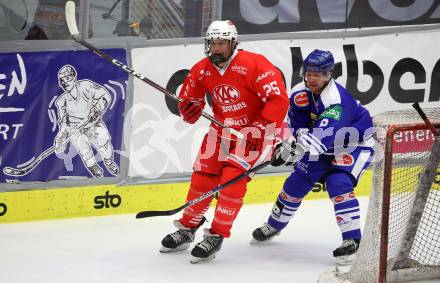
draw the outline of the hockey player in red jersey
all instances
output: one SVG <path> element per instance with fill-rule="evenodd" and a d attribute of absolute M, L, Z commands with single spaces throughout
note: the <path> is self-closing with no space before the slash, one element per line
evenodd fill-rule
<path fill-rule="evenodd" d="M 194 199 L 217 186 L 228 181 L 250 169 L 273 145 L 275 135 L 287 113 L 289 102 L 284 84 L 280 72 L 262 55 L 237 49 L 238 35 L 235 25 L 230 21 L 214 21 L 208 28 L 205 39 L 205 58 L 196 63 L 191 69 L 181 89 L 179 96 L 183 100 L 178 106 L 183 120 L 191 124 L 195 123 L 200 117 L 205 104 L 205 93 L 210 94 L 212 101 L 212 108 L 215 118 L 226 125 L 243 133 L 246 139 L 238 140 L 212 123 L 209 131 L 205 136 L 195 163 L 190 186 L 187 196 L 187 201 Z M 248 179 L 242 180 L 222 190 L 219 194 L 214 216 L 210 229 L 205 229 L 204 239 L 192 249 L 193 263 L 214 258 L 216 253 L 221 247 L 224 238 L 230 237 L 230 231 L 234 221 L 243 203 Z M 173 252 L 187 249 L 194 240 L 195 233 L 204 221 L 204 214 L 209 207 L 213 197 L 210 197 L 184 210 L 183 216 L 174 222 L 178 230 L 166 236 L 162 241 L 161 252 Z"/>

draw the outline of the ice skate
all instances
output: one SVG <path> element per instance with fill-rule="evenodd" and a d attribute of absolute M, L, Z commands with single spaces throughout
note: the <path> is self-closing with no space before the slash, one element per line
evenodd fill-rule
<path fill-rule="evenodd" d="M 281 231 L 271 226 L 267 223 L 264 224 L 264 225 L 254 230 L 252 234 L 253 238 L 250 243 L 253 244 L 257 244 L 268 241 L 272 239 L 276 236 L 280 234 Z"/>
<path fill-rule="evenodd" d="M 194 264 L 202 262 L 210 261 L 216 257 L 216 254 L 221 248 L 224 237 L 223 236 L 211 233 L 210 229 L 205 229 L 204 239 L 200 242 L 193 248 L 191 252 L 192 258 L 190 262 Z"/>
<path fill-rule="evenodd" d="M 174 225 L 179 229 L 176 232 L 169 234 L 163 238 L 162 242 L 162 246 L 160 250 L 161 253 L 164 253 L 182 251 L 188 249 L 190 245 L 194 240 L 196 232 L 201 225 L 207 220 L 203 217 L 202 220 L 198 226 L 194 228 L 188 228 L 183 225 L 177 220 L 174 221 Z"/>
<path fill-rule="evenodd" d="M 88 166 L 88 171 L 91 173 L 94 178 L 99 178 L 103 177 L 103 170 L 99 165 L 95 163 L 95 164 L 89 167 Z"/>
<path fill-rule="evenodd" d="M 112 175 L 117 176 L 119 172 L 119 168 L 117 164 L 111 159 L 104 159 L 104 163 L 107 169 Z"/>
<path fill-rule="evenodd" d="M 336 262 L 337 266 L 347 266 L 352 265 L 353 261 L 356 257 L 356 253 L 359 247 L 360 240 L 356 239 L 347 239 L 342 242 L 341 246 L 336 249 L 333 251 L 333 255 L 336 259 Z"/>

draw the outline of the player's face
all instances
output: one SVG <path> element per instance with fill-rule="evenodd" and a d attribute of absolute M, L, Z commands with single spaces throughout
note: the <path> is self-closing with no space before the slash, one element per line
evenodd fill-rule
<path fill-rule="evenodd" d="M 73 77 L 69 75 L 67 76 L 61 77 L 60 80 L 61 87 L 62 87 L 64 91 L 69 91 L 69 92 L 73 89 L 75 81 L 74 77 Z"/>
<path fill-rule="evenodd" d="M 314 93 L 319 94 L 320 94 L 326 85 L 330 78 L 330 75 L 322 72 L 311 72 L 309 71 L 305 73 L 306 86 Z"/>
<path fill-rule="evenodd" d="M 232 51 L 232 48 L 229 40 L 223 39 L 219 39 L 215 40 L 211 40 L 210 43 L 210 53 L 213 54 L 221 54 L 224 58 L 228 58 Z"/>

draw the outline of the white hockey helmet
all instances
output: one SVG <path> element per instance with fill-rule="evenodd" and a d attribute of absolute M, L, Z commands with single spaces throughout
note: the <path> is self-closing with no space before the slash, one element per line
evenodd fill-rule
<path fill-rule="evenodd" d="M 233 51 L 238 43 L 238 33 L 235 25 L 229 19 L 224 21 L 213 21 L 209 26 L 206 32 L 205 39 L 205 52 L 206 56 L 210 57 L 210 41 L 217 39 L 224 39 L 229 40 Z"/>
<path fill-rule="evenodd" d="M 68 87 L 68 86 L 77 80 L 77 72 L 75 68 L 71 65 L 67 64 L 60 68 L 58 72 L 58 80 L 60 87 L 61 87 L 65 90 L 70 87 Z"/>
<path fill-rule="evenodd" d="M 224 20 L 226 21 L 213 21 L 209 26 L 206 33 L 205 40 L 222 39 L 233 40 L 238 41 L 238 33 L 236 28 L 234 24 L 229 20 Z"/>

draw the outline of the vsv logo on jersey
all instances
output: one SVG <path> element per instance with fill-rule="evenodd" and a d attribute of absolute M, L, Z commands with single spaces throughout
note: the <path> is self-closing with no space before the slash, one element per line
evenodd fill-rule
<path fill-rule="evenodd" d="M 227 85 L 220 85 L 218 86 L 217 86 L 213 89 L 212 94 L 213 98 L 219 102 L 220 104 L 229 105 L 234 103 L 239 99 L 240 95 L 239 91 L 235 88 L 233 86 Z"/>
<path fill-rule="evenodd" d="M 350 166 L 354 164 L 354 159 L 353 155 L 347 153 L 344 153 L 336 155 L 332 162 L 333 165 L 346 166 Z"/>
<path fill-rule="evenodd" d="M 304 107 L 308 105 L 309 105 L 309 103 L 308 96 L 306 92 L 300 92 L 295 95 L 293 100 L 294 100 L 295 105 L 300 107 Z"/>
<path fill-rule="evenodd" d="M 120 195 L 116 194 L 111 195 L 110 196 L 109 191 L 106 191 L 105 195 L 101 196 L 96 196 L 94 199 L 95 204 L 96 204 L 94 207 L 95 209 L 110 208 L 110 206 L 114 208 L 118 207 L 121 204 L 122 200 Z"/>

